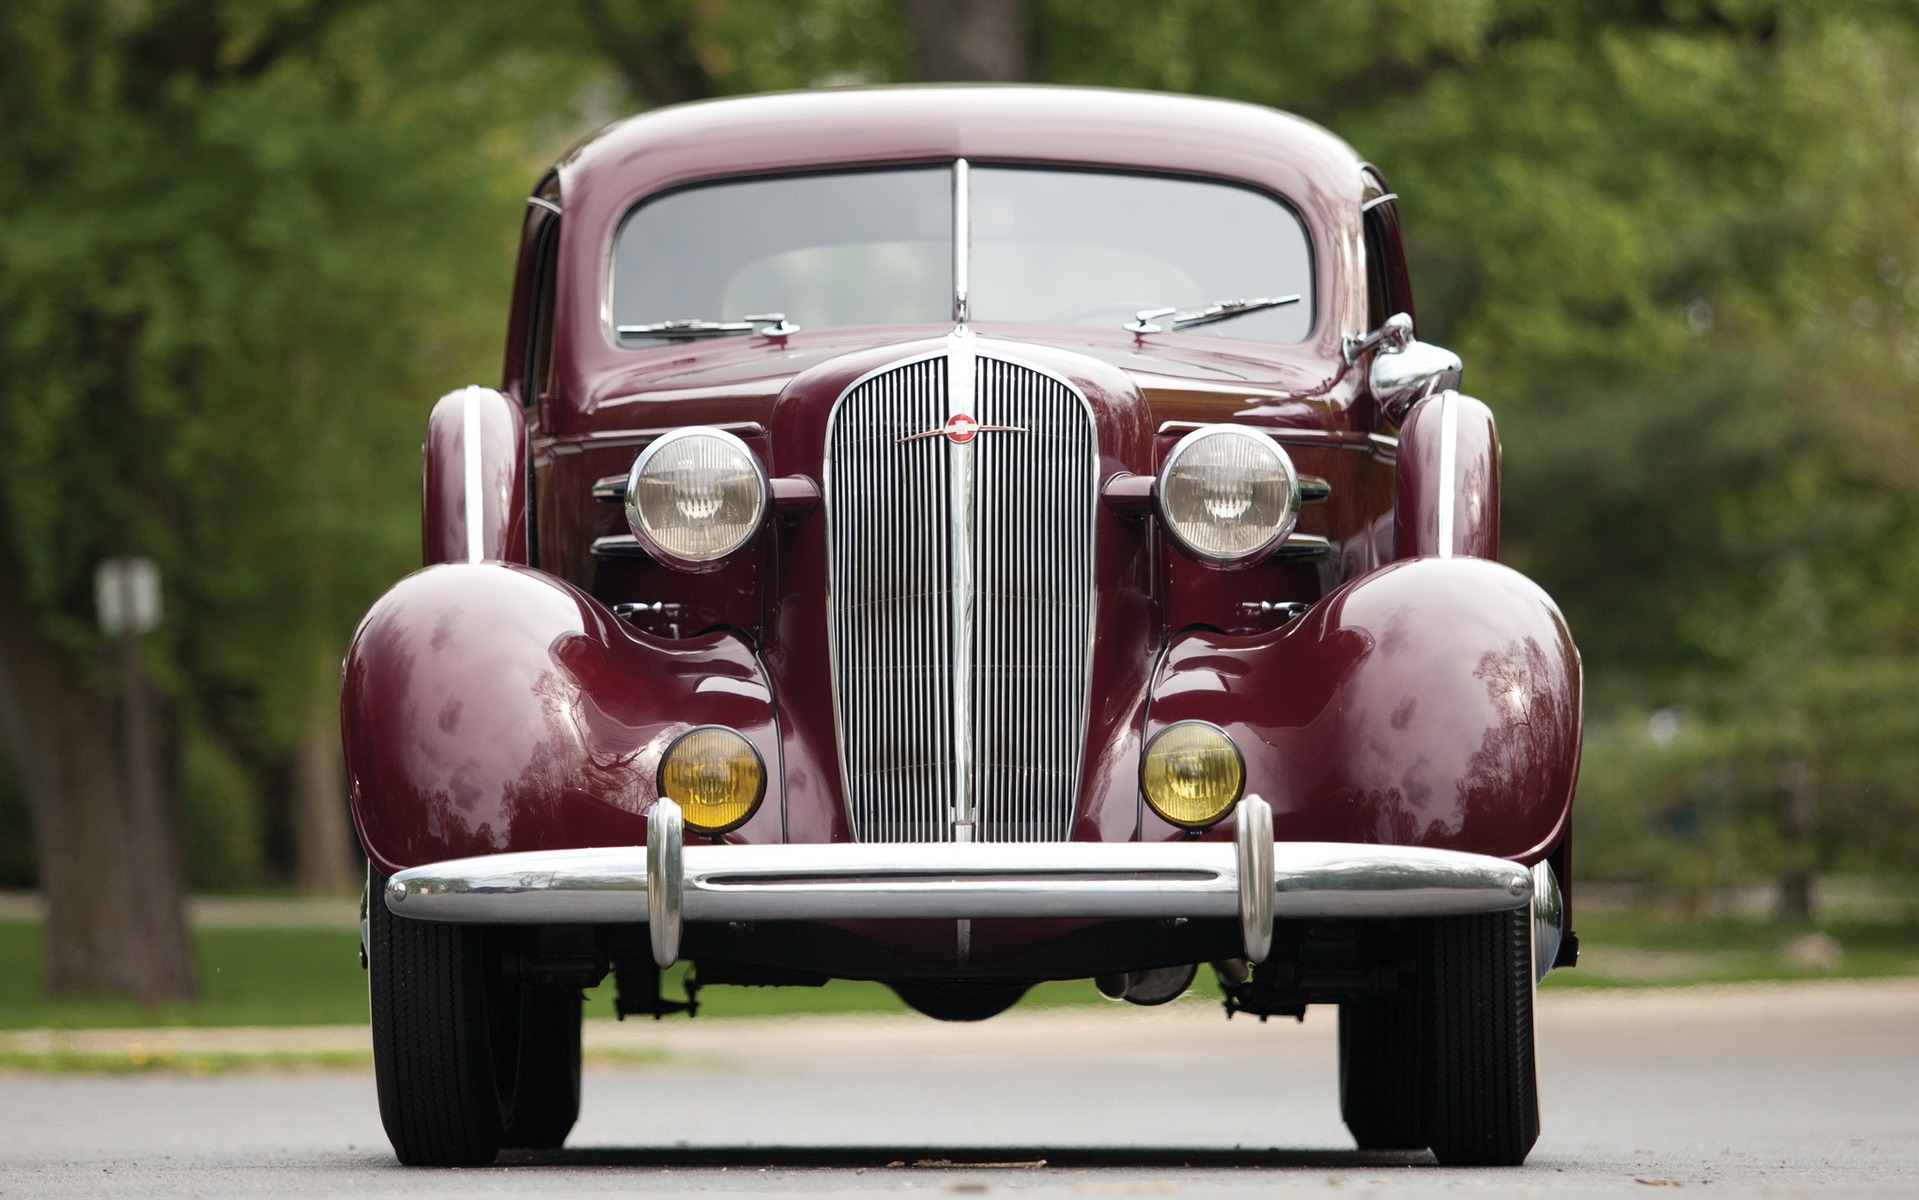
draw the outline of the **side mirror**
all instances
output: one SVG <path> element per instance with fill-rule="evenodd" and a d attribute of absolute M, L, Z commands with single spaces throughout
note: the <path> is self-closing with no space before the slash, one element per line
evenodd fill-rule
<path fill-rule="evenodd" d="M 1342 343 L 1342 353 L 1345 361 L 1349 366 L 1357 362 L 1362 355 L 1377 348 L 1384 352 L 1399 351 L 1414 340 L 1414 328 L 1412 316 L 1401 311 L 1388 317 L 1378 329 L 1362 337 L 1346 336 Z"/>
<path fill-rule="evenodd" d="M 1347 362 L 1352 363 L 1368 350 L 1375 350 L 1368 371 L 1369 387 L 1382 419 L 1398 425 L 1417 401 L 1436 393 L 1459 388 L 1462 376 L 1462 362 L 1456 354 L 1439 346 L 1419 341 L 1412 336 L 1412 319 L 1401 312 L 1389 318 L 1379 329 L 1363 339 L 1351 339 L 1347 345 Z"/>

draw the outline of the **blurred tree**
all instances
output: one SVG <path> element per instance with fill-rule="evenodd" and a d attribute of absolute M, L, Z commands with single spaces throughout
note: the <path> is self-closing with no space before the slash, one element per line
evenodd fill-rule
<path fill-rule="evenodd" d="M 877 82 L 908 77 L 909 40 L 895 10 L 898 0 L 575 0 L 582 50 L 603 55 L 617 71 L 626 93 L 618 113 L 726 94 Z"/>
<path fill-rule="evenodd" d="M 1582 799 L 1582 863 L 1701 887 L 1828 866 L 1909 870 L 1919 850 L 1919 407 L 1919 163 L 1919 3 L 1794 0 L 946 0 L 496 0 L 147 0 L 12 0 L 0 16 L 0 631 L 0 743 L 36 820 L 40 882 L 54 902 L 50 980 L 64 989 L 131 987 L 126 904 L 86 885 L 126 860 L 115 815 L 115 689 L 91 615 L 89 577 L 99 556 L 137 551 L 160 559 L 169 584 L 169 624 L 146 644 L 147 666 L 167 697 L 189 864 L 198 883 L 256 884 L 288 869 L 312 886 L 337 886 L 341 812 L 332 756 L 334 663 L 366 602 L 415 561 L 418 423 L 433 395 L 493 373 L 515 217 L 527 184 L 570 136 L 635 108 L 738 92 L 915 78 L 1017 78 L 1205 92 L 1284 107 L 1328 124 L 1376 160 L 1403 192 L 1424 334 L 1465 354 L 1469 386 L 1495 402 L 1508 447 L 1508 555 L 1560 598 L 1586 653 L 1596 725 Z M 1649 743 L 1643 714 L 1673 705 L 1687 712 L 1675 743 Z M 1780 765 L 1814 815 L 1796 851 Z"/>
<path fill-rule="evenodd" d="M 1712 726 L 1716 757 L 1694 769 L 1658 753 L 1631 766 L 1603 740 L 1587 772 L 1587 797 L 1617 795 L 1602 776 L 1616 769 L 1643 780 L 1651 762 L 1675 761 L 1677 794 L 1695 794 L 1702 770 L 1731 801 L 1710 808 L 1740 869 L 1782 871 L 1796 891 L 1819 862 L 1907 871 L 1919 852 L 1916 790 L 1887 786 L 1875 762 L 1905 761 L 1919 735 L 1919 641 L 1912 520 L 1919 493 L 1919 177 L 1919 6 L 1894 0 L 1838 6 L 1805 0 L 1502 0 L 1439 4 L 1400 0 L 1314 0 L 1282 6 L 1207 0 L 1139 4 L 1037 0 L 1037 44 L 1043 78 L 1216 93 L 1286 108 L 1329 124 L 1380 164 L 1403 196 L 1425 335 L 1463 353 L 1469 387 L 1495 402 L 1507 446 L 1507 556 L 1560 599 L 1585 653 L 1594 715 L 1679 704 Z M 1818 645 L 1781 633 L 1780 613 L 1824 612 Z M 1782 840 L 1812 812 L 1800 862 Z M 1604 863 L 1606 846 L 1587 842 L 1581 863 Z"/>
<path fill-rule="evenodd" d="M 525 38 L 538 14 L 517 4 L 479 13 L 451 3 L 178 0 L 115 7 L 74 0 L 21 0 L 0 10 L 0 205 L 0 396 L 0 733 L 34 817 L 40 885 L 48 900 L 48 985 L 58 992 L 141 991 L 143 955 L 162 955 L 167 995 L 192 991 L 178 911 L 160 945 L 140 934 L 139 906 L 178 888 L 138 876 L 115 771 L 114 692 L 90 611 L 90 571 L 102 554 L 140 552 L 160 560 L 169 588 L 167 625 L 147 639 L 148 667 L 169 696 L 191 784 L 247 778 L 255 796 L 312 727 L 331 742 L 337 675 L 314 674 L 315 661 L 336 662 L 358 611 L 417 557 L 414 481 L 420 413 L 448 382 L 492 375 L 514 217 L 530 166 L 531 117 L 564 113 L 589 61 Z M 342 797 L 333 789 L 315 803 L 330 808 L 336 854 Z"/>
<path fill-rule="evenodd" d="M 1029 24 L 1026 0 L 900 0 L 904 21 L 911 35 L 915 79 L 931 82 L 950 81 L 1016 82 L 1030 79 Z"/>

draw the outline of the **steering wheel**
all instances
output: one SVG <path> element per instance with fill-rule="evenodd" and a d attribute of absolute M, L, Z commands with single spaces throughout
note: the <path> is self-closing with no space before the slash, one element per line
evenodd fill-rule
<path fill-rule="evenodd" d="M 1078 324 L 1106 314 L 1131 318 L 1141 310 L 1167 307 L 1161 302 L 1132 299 L 1100 301 L 1077 306 L 1046 318 L 1045 324 Z"/>

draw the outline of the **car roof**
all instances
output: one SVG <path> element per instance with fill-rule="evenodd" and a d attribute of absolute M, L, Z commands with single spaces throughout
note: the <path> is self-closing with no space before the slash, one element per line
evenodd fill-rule
<path fill-rule="evenodd" d="M 657 109 L 614 123 L 581 142 L 559 165 L 563 194 L 585 187 L 639 195 L 703 178 L 870 163 L 970 159 L 1139 169 L 1230 178 L 1291 195 L 1303 189 L 1357 196 L 1360 159 L 1341 139 L 1307 120 L 1256 105 L 1210 98 L 1108 89 L 1039 86 L 947 85 L 839 88 L 704 101 Z"/>
<path fill-rule="evenodd" d="M 1251 104 L 1207 98 L 1106 89 L 992 85 L 840 88 L 705 101 L 658 109 L 612 124 L 579 144 L 557 164 L 558 191 L 541 186 L 542 204 L 556 198 L 562 212 L 560 258 L 568 267 L 556 320 L 570 346 L 561 360 L 584 381 L 618 370 L 628 352 L 608 344 L 601 328 L 609 286 L 613 232 L 633 206 L 652 194 L 703 180 L 870 165 L 971 161 L 1159 172 L 1222 179 L 1268 191 L 1290 203 L 1304 220 L 1312 248 L 1318 315 L 1310 341 L 1284 353 L 1335 357 L 1341 334 L 1359 329 L 1365 320 L 1361 221 L 1362 161 L 1339 137 L 1303 119 Z"/>

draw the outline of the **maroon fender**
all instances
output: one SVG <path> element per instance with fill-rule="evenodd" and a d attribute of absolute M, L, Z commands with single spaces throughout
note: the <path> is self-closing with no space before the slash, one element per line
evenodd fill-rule
<path fill-rule="evenodd" d="M 1394 559 L 1431 555 L 1461 555 L 1497 560 L 1499 552 L 1500 449 L 1492 413 L 1482 401 L 1449 390 L 1419 401 L 1400 429 L 1396 478 L 1397 507 Z"/>
<path fill-rule="evenodd" d="M 389 589 L 362 621 L 348 653 L 342 701 L 342 724 L 354 817 L 368 855 L 383 872 L 450 858 L 493 852 L 644 843 L 646 813 L 656 799 L 659 759 L 672 740 L 692 725 L 711 723 L 737 728 L 757 747 L 768 772 L 767 794 L 758 812 L 726 840 L 744 842 L 780 841 L 783 826 L 778 733 L 768 683 L 748 644 L 726 631 L 667 643 L 638 633 L 578 589 L 530 568 L 497 564 L 447 564 L 418 571 Z"/>
<path fill-rule="evenodd" d="M 1462 850 L 1532 862 L 1546 855 L 1563 836 L 1569 817 L 1581 745 L 1581 667 L 1574 644 L 1555 605 L 1539 587 L 1512 569 L 1477 558 L 1425 558 L 1387 565 L 1339 589 L 1279 632 L 1246 638 L 1199 631 L 1174 639 L 1149 703 L 1148 736 L 1176 720 L 1201 719 L 1225 728 L 1246 756 L 1247 790 L 1269 801 L 1278 838 L 1423 846 Z"/>
<path fill-rule="evenodd" d="M 422 455 L 423 562 L 427 564 L 492 560 L 527 563 L 527 434 L 521 410 L 506 395 L 492 389 L 469 387 L 442 396 L 430 414 Z M 469 520 L 475 510 L 480 514 L 477 530 Z"/>

